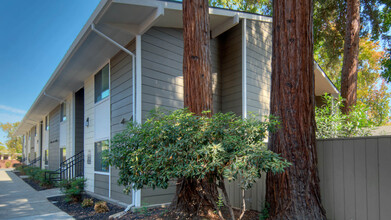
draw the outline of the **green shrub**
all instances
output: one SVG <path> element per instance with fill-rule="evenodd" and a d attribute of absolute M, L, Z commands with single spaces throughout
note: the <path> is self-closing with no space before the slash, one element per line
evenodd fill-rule
<path fill-rule="evenodd" d="M 373 127 L 373 123 L 371 122 L 367 113 L 367 109 L 362 105 L 357 104 L 353 108 L 349 115 L 343 114 L 341 110 L 343 106 L 343 100 L 341 96 L 335 98 L 327 94 L 323 96 L 324 104 L 322 107 L 316 107 L 315 110 L 316 126 L 317 124 L 316 138 L 322 138 L 320 139 L 330 138 L 351 137 L 366 136 L 370 135 L 371 129 Z"/>
<path fill-rule="evenodd" d="M 65 180 L 61 181 L 59 185 L 62 191 L 66 196 L 65 202 L 80 202 L 82 195 L 82 194 L 84 191 L 86 179 L 82 178 L 74 178 L 76 179 Z"/>
<path fill-rule="evenodd" d="M 11 162 L 10 161 L 6 161 L 5 163 L 5 167 L 8 168 L 11 166 Z"/>
<path fill-rule="evenodd" d="M 240 185 L 242 189 L 249 189 L 264 172 L 282 173 L 286 167 L 291 164 L 274 152 L 268 150 L 264 142 L 267 136 L 267 132 L 273 132 L 279 123 L 273 118 L 263 121 L 251 116 L 245 119 L 232 113 L 217 113 L 209 118 L 206 114 L 202 116 L 196 116 L 187 109 L 181 109 L 168 114 L 158 111 L 152 114 L 152 117 L 142 124 L 130 123 L 125 131 L 115 136 L 112 140 L 110 150 L 103 153 L 109 164 L 119 169 L 119 183 L 125 186 L 128 193 L 133 185 L 137 190 L 146 186 L 151 187 L 168 188 L 170 179 L 187 178 L 202 179 L 206 177 L 210 177 L 211 184 L 216 184 L 217 187 L 226 188 L 221 185 L 225 178 L 230 181 L 240 178 Z"/>
<path fill-rule="evenodd" d="M 88 198 L 87 198 L 83 200 L 81 206 L 84 207 L 89 207 L 94 205 L 94 203 L 92 199 Z"/>
<path fill-rule="evenodd" d="M 106 202 L 102 201 L 98 201 L 100 202 L 95 203 L 94 209 L 96 213 L 104 213 L 109 211 L 109 209 Z"/>

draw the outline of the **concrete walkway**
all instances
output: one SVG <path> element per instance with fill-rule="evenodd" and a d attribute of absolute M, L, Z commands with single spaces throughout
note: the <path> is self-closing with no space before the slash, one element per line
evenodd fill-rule
<path fill-rule="evenodd" d="M 74 219 L 66 213 L 62 211 L 46 199 L 47 196 L 59 194 L 58 189 L 40 191 L 36 191 L 11 171 L 0 170 L 0 219 L 20 219 L 24 220 L 31 219 L 41 220 L 48 219 Z"/>

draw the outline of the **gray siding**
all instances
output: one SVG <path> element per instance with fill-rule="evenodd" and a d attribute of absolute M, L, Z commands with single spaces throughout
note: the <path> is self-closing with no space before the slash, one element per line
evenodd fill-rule
<path fill-rule="evenodd" d="M 150 111 L 158 107 L 168 110 L 174 110 L 183 107 L 183 34 L 181 29 L 165 28 L 154 27 L 142 36 L 142 85 L 143 83 L 142 92 L 142 117 L 145 121 Z M 221 110 L 221 97 L 220 66 L 220 44 L 216 38 L 211 41 L 211 59 L 213 89 L 213 95 L 214 111 L 217 112 Z"/>
<path fill-rule="evenodd" d="M 183 76 L 182 72 L 183 54 L 183 38 L 181 29 L 163 28 L 158 28 L 154 27 L 147 32 L 142 37 L 142 85 L 142 116 L 143 122 L 147 118 L 150 111 L 158 107 L 168 110 L 174 110 L 179 108 L 183 108 Z"/>
<path fill-rule="evenodd" d="M 111 105 L 111 136 L 114 137 L 118 133 L 122 131 L 126 128 L 126 124 L 120 124 L 123 119 L 127 122 L 131 121 L 132 115 L 132 68 L 132 60 L 131 56 L 121 51 L 111 59 L 110 64 L 111 84 L 110 89 L 111 89 L 110 93 L 111 95 L 110 99 Z M 119 177 L 117 169 L 113 168 L 111 170 L 111 198 L 115 199 L 122 202 L 130 204 L 132 201 L 132 196 L 123 193 L 124 186 L 119 186 L 117 182 Z M 131 41 L 126 48 L 133 52 L 135 51 L 135 41 Z"/>
<path fill-rule="evenodd" d="M 247 111 L 255 113 L 257 115 L 269 115 L 270 103 L 271 79 L 272 38 L 272 24 L 265 22 L 251 20 L 247 20 L 247 26 L 246 24 L 247 38 L 246 46 L 247 52 Z"/>
<path fill-rule="evenodd" d="M 108 197 L 109 195 L 109 175 L 105 175 L 95 174 L 94 177 L 94 193 L 104 196 Z"/>
<path fill-rule="evenodd" d="M 60 161 L 59 150 L 59 144 L 60 116 L 60 106 L 59 104 L 53 111 L 49 113 L 49 162 L 48 169 L 51 170 L 55 170 L 59 168 Z"/>
<path fill-rule="evenodd" d="M 220 58 L 221 72 L 221 83 L 222 87 L 221 92 L 221 108 L 222 112 L 233 112 L 239 115 L 243 114 L 242 113 L 242 47 L 242 27 L 241 23 L 219 36 L 220 42 L 221 54 Z"/>

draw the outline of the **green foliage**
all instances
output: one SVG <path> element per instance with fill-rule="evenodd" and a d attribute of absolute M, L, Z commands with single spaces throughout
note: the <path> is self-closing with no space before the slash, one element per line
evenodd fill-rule
<path fill-rule="evenodd" d="M 315 114 L 317 127 L 316 136 L 318 138 L 329 138 L 350 137 L 367 136 L 370 134 L 371 128 L 373 124 L 370 120 L 367 113 L 367 109 L 363 105 L 357 104 L 350 113 L 348 116 L 342 113 L 341 109 L 343 106 L 343 100 L 341 97 L 335 98 L 327 94 L 323 96 L 323 98 L 325 104 L 321 107 L 315 107 Z"/>
<path fill-rule="evenodd" d="M 6 161 L 5 163 L 5 167 L 8 168 L 11 166 L 11 162 L 10 161 Z"/>
<path fill-rule="evenodd" d="M 224 207 L 224 205 L 223 196 L 220 194 L 219 194 L 217 202 L 217 206 L 219 210 L 220 209 L 223 207 Z"/>
<path fill-rule="evenodd" d="M 257 13 L 265 15 L 271 15 L 272 11 L 272 1 L 268 0 L 209 0 L 209 5 L 213 7 L 218 7 L 225 8 L 233 10 L 243 11 L 253 13 Z"/>
<path fill-rule="evenodd" d="M 262 172 L 280 173 L 291 164 L 278 155 L 266 149 L 264 142 L 267 132 L 276 128 L 278 122 L 272 119 L 263 123 L 253 117 L 244 119 L 231 113 L 216 113 L 210 119 L 206 116 L 196 116 L 187 109 L 181 109 L 168 114 L 158 111 L 154 112 L 148 120 L 142 124 L 130 123 L 125 131 L 115 136 L 112 140 L 111 150 L 105 152 L 109 163 L 120 170 L 118 183 L 127 187 L 126 191 L 130 190 L 132 185 L 136 190 L 145 186 L 152 187 L 167 188 L 170 180 L 178 178 L 185 178 L 202 179 L 206 177 L 213 177 L 220 181 L 225 177 L 230 181 L 234 180 L 241 176 L 241 188 L 248 189 L 260 177 Z"/>
<path fill-rule="evenodd" d="M 94 205 L 94 203 L 92 199 L 91 198 L 87 198 L 83 200 L 81 206 L 84 207 L 89 207 Z"/>
<path fill-rule="evenodd" d="M 66 180 L 66 179 L 60 182 L 59 187 L 60 185 L 61 190 L 66 196 L 66 201 L 69 202 L 78 202 L 81 200 L 82 194 L 84 191 L 86 179 L 82 178 L 73 178 L 75 179 Z"/>
<path fill-rule="evenodd" d="M 18 153 L 22 153 L 22 141 L 21 137 L 14 135 L 15 132 L 17 127 L 19 126 L 20 122 L 17 122 L 13 123 L 0 123 L 0 127 L 7 135 L 7 140 L 5 144 L 7 146 L 9 153 L 13 154 Z"/>
<path fill-rule="evenodd" d="M 269 217 L 270 204 L 267 202 L 265 202 L 265 206 L 261 212 L 260 216 L 260 220 L 265 220 L 269 218 L 270 216 Z"/>

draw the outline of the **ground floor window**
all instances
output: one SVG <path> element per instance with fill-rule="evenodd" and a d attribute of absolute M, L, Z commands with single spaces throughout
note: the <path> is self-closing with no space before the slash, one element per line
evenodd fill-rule
<path fill-rule="evenodd" d="M 104 140 L 104 141 L 95 142 L 95 152 L 94 156 L 95 164 L 95 171 L 104 172 L 108 172 L 108 166 L 103 160 L 102 153 L 103 151 L 108 149 L 109 145 L 109 141 L 108 140 Z"/>
<path fill-rule="evenodd" d="M 45 150 L 44 159 L 45 166 L 46 165 L 48 165 L 48 150 Z"/>
<path fill-rule="evenodd" d="M 66 148 L 60 148 L 60 163 L 64 162 L 66 159 Z"/>

